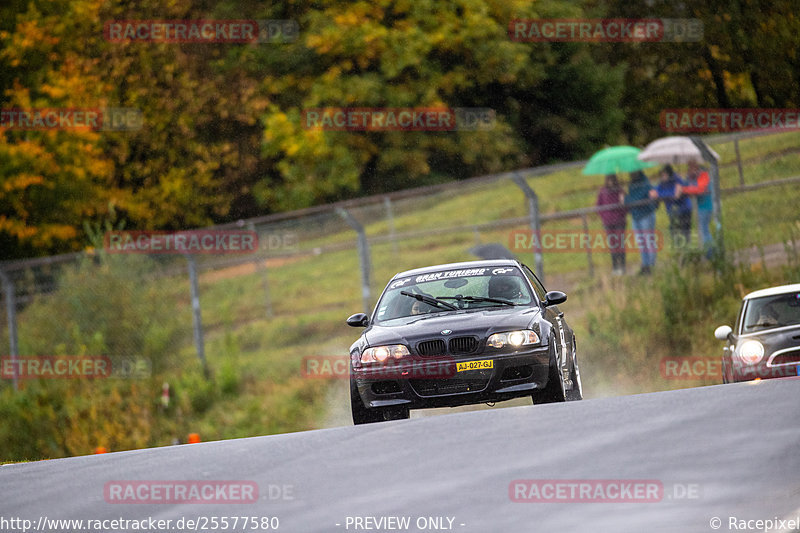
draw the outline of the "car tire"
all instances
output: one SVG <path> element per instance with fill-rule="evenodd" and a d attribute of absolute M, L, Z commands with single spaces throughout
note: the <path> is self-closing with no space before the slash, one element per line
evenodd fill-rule
<path fill-rule="evenodd" d="M 572 366 L 570 374 L 570 379 L 572 382 L 572 388 L 566 391 L 565 395 L 566 401 L 578 401 L 583 399 L 582 389 L 582 385 L 579 367 L 577 359 L 576 348 L 576 344 L 573 338 L 572 353 Z"/>
<path fill-rule="evenodd" d="M 350 400 L 353 423 L 356 425 L 372 423 L 384 421 L 384 413 L 379 409 L 370 409 L 365 407 L 358 391 L 355 381 L 356 380 L 350 379 Z"/>
<path fill-rule="evenodd" d="M 382 408 L 383 414 L 383 419 L 387 421 L 394 420 L 408 419 L 410 416 L 410 410 L 405 407 L 391 407 L 387 408 Z"/>
<path fill-rule="evenodd" d="M 366 424 L 393 420 L 408 419 L 410 416 L 410 410 L 406 407 L 368 408 L 365 407 L 359 394 L 355 381 L 350 379 L 350 397 L 352 417 L 354 425 Z"/>
<path fill-rule="evenodd" d="M 555 344 L 555 338 L 551 337 L 549 342 L 550 348 L 550 364 L 547 384 L 544 389 L 538 390 L 531 394 L 532 398 L 534 404 L 541 404 L 562 402 L 566 401 L 563 379 L 558 367 Z"/>

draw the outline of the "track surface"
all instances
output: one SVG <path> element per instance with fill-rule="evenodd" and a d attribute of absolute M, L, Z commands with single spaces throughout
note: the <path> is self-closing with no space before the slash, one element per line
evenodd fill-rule
<path fill-rule="evenodd" d="M 427 517 L 443 517 L 441 527 L 463 532 L 709 532 L 711 518 L 721 518 L 720 531 L 729 531 L 729 516 L 740 520 L 794 518 L 800 506 L 800 379 L 793 378 L 539 406 L 526 406 L 422 418 L 386 423 L 72 458 L 0 467 L 0 517 L 90 519 L 141 518 L 170 519 L 222 516 L 277 516 L 281 531 L 305 533 L 319 531 L 434 531 Z M 256 504 L 108 504 L 104 499 L 104 484 L 121 480 L 244 480 L 257 482 L 261 497 Z M 517 503 L 510 500 L 509 487 L 515 479 L 606 480 L 654 480 L 664 486 L 661 501 L 626 503 Z M 408 528 L 355 528 L 347 517 L 411 517 Z M 291 494 L 279 498 L 270 486 L 291 486 Z"/>

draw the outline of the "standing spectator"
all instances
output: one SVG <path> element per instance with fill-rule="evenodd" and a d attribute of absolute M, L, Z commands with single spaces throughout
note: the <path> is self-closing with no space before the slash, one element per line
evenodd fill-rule
<path fill-rule="evenodd" d="M 657 187 L 657 191 L 659 198 L 664 200 L 665 207 L 669 218 L 670 233 L 673 247 L 684 248 L 689 244 L 691 236 L 692 208 L 691 199 L 685 195 L 679 197 L 680 190 L 688 185 L 674 170 L 671 165 L 667 164 L 662 168 L 660 173 L 661 181 Z"/>
<path fill-rule="evenodd" d="M 642 266 L 639 275 L 650 274 L 656 259 L 656 249 L 654 241 L 655 231 L 655 214 L 657 203 L 652 201 L 659 196 L 643 172 L 639 170 L 631 173 L 631 180 L 625 200 L 626 205 L 635 204 L 641 202 L 647 202 L 640 205 L 632 205 L 628 209 L 632 216 L 635 241 L 640 249 Z"/>
<path fill-rule="evenodd" d="M 698 226 L 701 244 L 704 248 L 706 257 L 710 259 L 713 252 L 713 241 L 710 229 L 710 225 L 713 207 L 712 200 L 709 188 L 710 180 L 708 173 L 704 168 L 703 170 L 695 160 L 688 163 L 688 170 L 687 177 L 688 185 L 677 189 L 679 195 L 684 194 L 696 196 L 697 202 Z"/>
<path fill-rule="evenodd" d="M 607 240 L 612 259 L 612 271 L 614 275 L 623 275 L 625 271 L 625 265 L 626 255 L 624 243 L 624 235 L 626 227 L 626 211 L 624 207 L 624 192 L 615 174 L 610 174 L 605 176 L 605 183 L 598 193 L 596 206 L 618 206 L 617 208 L 600 211 L 599 214 L 607 235 Z"/>

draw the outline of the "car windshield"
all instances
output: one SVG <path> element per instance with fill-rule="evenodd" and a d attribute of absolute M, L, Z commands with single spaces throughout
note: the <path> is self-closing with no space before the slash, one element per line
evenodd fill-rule
<path fill-rule="evenodd" d="M 434 313 L 451 312 L 457 310 L 532 304 L 532 295 L 521 271 L 515 267 L 501 267 L 499 268 L 481 268 L 439 271 L 396 279 L 392 281 L 378 304 L 376 317 L 377 323 L 399 318 Z"/>
<path fill-rule="evenodd" d="M 744 319 L 744 332 L 748 333 L 773 328 L 800 324 L 800 291 L 785 294 L 751 299 L 746 307 Z"/>

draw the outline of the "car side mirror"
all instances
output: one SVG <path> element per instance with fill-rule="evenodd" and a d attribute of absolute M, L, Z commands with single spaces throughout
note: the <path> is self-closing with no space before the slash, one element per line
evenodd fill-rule
<path fill-rule="evenodd" d="M 356 313 L 348 318 L 346 322 L 349 326 L 356 327 L 366 327 L 369 323 L 369 318 L 366 314 L 362 313 Z"/>
<path fill-rule="evenodd" d="M 557 305 L 566 301 L 568 296 L 563 292 L 559 291 L 548 291 L 545 296 L 545 306 Z"/>
<path fill-rule="evenodd" d="M 718 326 L 714 332 L 715 338 L 721 341 L 728 340 L 732 332 L 732 328 L 728 325 Z"/>

